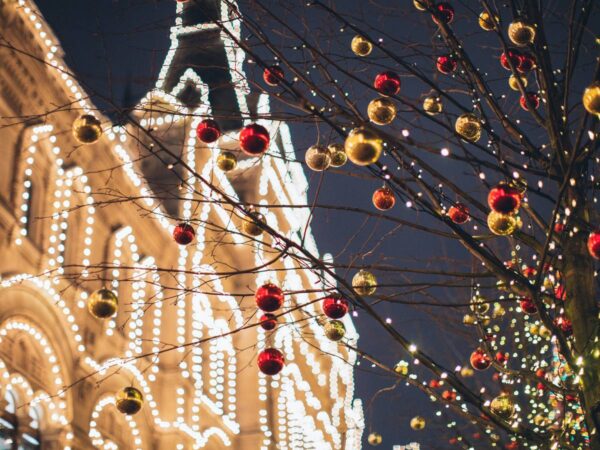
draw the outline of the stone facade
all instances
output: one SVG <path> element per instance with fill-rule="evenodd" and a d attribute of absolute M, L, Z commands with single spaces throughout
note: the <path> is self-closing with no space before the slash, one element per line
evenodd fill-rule
<path fill-rule="evenodd" d="M 353 398 L 353 354 L 327 340 L 314 317 L 321 311 L 314 303 L 284 316 L 286 323 L 269 335 L 253 325 L 257 319 L 252 291 L 267 280 L 275 281 L 287 292 L 286 309 L 315 300 L 317 293 L 300 293 L 321 286 L 318 276 L 281 251 L 279 244 L 266 237 L 252 240 L 239 231 L 240 219 L 203 181 L 204 177 L 232 197 L 259 205 L 306 203 L 306 180 L 300 166 L 294 162 L 289 132 L 284 124 L 262 120 L 272 134 L 271 156 L 241 160 L 237 170 L 226 174 L 214 166 L 218 147 L 236 150 L 237 124 L 269 109 L 267 97 L 252 97 L 240 76 L 243 54 L 235 50 L 222 51 L 231 74 L 227 88 L 214 93 L 213 80 L 203 82 L 204 74 L 181 53 L 183 37 L 193 32 L 212 33 L 215 47 L 232 48 L 223 35 L 201 21 L 178 3 L 178 14 L 185 19 L 173 29 L 173 45 L 155 89 L 139 105 L 130 125 L 117 127 L 97 112 L 62 60 L 62 48 L 32 1 L 0 0 L 0 139 L 2 157 L 0 191 L 0 448 L 143 449 L 359 449 L 363 425 L 361 403 Z M 201 118 L 212 114 L 211 107 L 235 106 L 237 116 L 228 118 L 221 141 L 207 147 L 196 141 L 194 129 Z M 271 228 L 298 240 L 309 216 L 305 209 L 259 208 Z M 114 319 L 102 321 L 90 315 L 85 304 L 90 293 L 105 285 L 119 294 L 119 311 Z M 86 111 L 101 117 L 104 134 L 97 143 L 83 146 L 74 140 L 70 129 L 74 119 Z M 287 365 L 281 374 L 271 378 L 260 375 L 255 363 L 257 352 L 266 345 L 282 349 Z M 129 384 L 138 387 L 145 396 L 145 406 L 136 416 L 123 416 L 114 407 L 114 394 Z M 200 177 L 173 167 L 153 154 L 153 138 L 180 152 L 182 158 Z M 196 224 L 197 238 L 188 248 L 175 245 L 170 234 L 177 220 L 188 220 Z M 197 100 L 184 102 L 179 94 L 185 89 L 197 92 Z M 307 248 L 318 255 L 309 227 L 305 237 Z M 350 343 L 358 338 L 349 318 L 345 318 Z M 214 14 L 228 14 L 221 2 L 211 1 Z M 186 187 L 177 186 L 175 175 L 185 177 Z M 234 22 L 228 22 L 232 32 L 240 34 Z"/>

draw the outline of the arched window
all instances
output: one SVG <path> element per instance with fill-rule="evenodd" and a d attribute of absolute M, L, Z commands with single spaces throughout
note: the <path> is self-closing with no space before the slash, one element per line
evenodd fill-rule
<path fill-rule="evenodd" d="M 16 450 L 19 448 L 17 442 L 17 427 L 16 404 L 16 399 L 10 388 L 5 392 L 4 403 L 4 407 L 0 415 L 0 450 Z"/>
<path fill-rule="evenodd" d="M 32 406 L 29 410 L 28 424 L 19 428 L 20 435 L 19 450 L 36 450 L 41 448 L 41 434 L 40 430 L 41 412 L 39 408 Z"/>

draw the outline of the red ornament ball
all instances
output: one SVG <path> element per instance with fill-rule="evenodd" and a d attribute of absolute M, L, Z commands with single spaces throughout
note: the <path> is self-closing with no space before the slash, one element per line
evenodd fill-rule
<path fill-rule="evenodd" d="M 260 318 L 260 325 L 264 330 L 269 331 L 275 329 L 278 323 L 277 317 L 273 314 L 269 313 L 264 313 Z"/>
<path fill-rule="evenodd" d="M 566 226 L 562 223 L 558 222 L 554 224 L 554 232 L 558 234 L 562 233 L 564 231 L 565 227 Z"/>
<path fill-rule="evenodd" d="M 470 359 L 470 363 L 473 368 L 480 371 L 484 370 L 490 367 L 491 363 L 491 359 L 483 349 L 478 348 L 471 354 Z"/>
<path fill-rule="evenodd" d="M 383 187 L 376 190 L 373 195 L 372 200 L 375 207 L 380 210 L 385 211 L 391 209 L 395 204 L 395 197 L 393 191 L 387 187 Z"/>
<path fill-rule="evenodd" d="M 523 275 L 528 278 L 531 278 L 535 276 L 537 272 L 535 268 L 527 266 L 523 270 Z"/>
<path fill-rule="evenodd" d="M 445 74 L 449 74 L 455 71 L 457 67 L 457 62 L 452 56 L 448 55 L 440 56 L 437 59 L 436 65 L 439 72 Z"/>
<path fill-rule="evenodd" d="M 535 304 L 531 298 L 527 297 L 522 297 L 519 303 L 521 308 L 525 313 L 529 314 L 533 314 L 537 313 L 537 308 Z"/>
<path fill-rule="evenodd" d="M 284 299 L 283 291 L 277 285 L 270 283 L 266 283 L 258 288 L 255 293 L 255 300 L 258 308 L 265 312 L 274 312 L 282 306 Z"/>
<path fill-rule="evenodd" d="M 503 214 L 510 214 L 515 212 L 520 207 L 521 199 L 519 191 L 515 188 L 506 183 L 500 183 L 491 189 L 488 195 L 488 204 L 493 211 Z"/>
<path fill-rule="evenodd" d="M 517 71 L 522 74 L 526 74 L 530 72 L 536 65 L 536 61 L 534 56 L 530 54 L 521 54 L 519 58 L 519 62 L 516 66 Z"/>
<path fill-rule="evenodd" d="M 432 15 L 433 21 L 436 23 L 442 22 L 448 24 L 452 22 L 454 17 L 454 9 L 449 3 L 445 2 L 439 2 L 434 8 L 438 15 Z"/>
<path fill-rule="evenodd" d="M 588 238 L 587 245 L 588 250 L 591 256 L 596 259 L 600 259 L 600 231 L 594 231 L 590 233 Z"/>
<path fill-rule="evenodd" d="M 451 390 L 446 390 L 442 392 L 442 398 L 447 401 L 452 401 L 456 400 L 457 395 L 455 391 Z"/>
<path fill-rule="evenodd" d="M 456 203 L 456 204 L 450 207 L 447 214 L 452 221 L 457 224 L 462 224 L 466 223 L 469 219 L 469 208 L 465 205 L 460 203 Z"/>
<path fill-rule="evenodd" d="M 322 307 L 324 313 L 328 318 L 335 319 L 339 319 L 345 316 L 349 310 L 349 306 L 348 301 L 344 298 L 338 295 L 332 295 L 327 297 L 323 300 Z"/>
<path fill-rule="evenodd" d="M 540 102 L 539 96 L 537 94 L 532 92 L 528 92 L 525 96 L 521 96 L 520 100 L 520 104 L 522 108 L 526 111 L 529 111 L 529 107 L 526 100 L 527 97 L 527 99 L 534 110 L 537 110 L 539 106 Z"/>
<path fill-rule="evenodd" d="M 401 84 L 401 80 L 398 74 L 394 72 L 390 71 L 386 71 L 378 74 L 375 79 L 374 84 L 375 89 L 382 94 L 390 96 L 398 94 L 400 92 Z"/>
<path fill-rule="evenodd" d="M 507 363 L 509 358 L 509 353 L 497 352 L 495 356 L 496 361 L 501 364 L 505 364 Z"/>
<path fill-rule="evenodd" d="M 521 53 L 515 49 L 511 49 L 507 52 L 503 52 L 500 58 L 500 62 L 503 68 L 507 70 L 512 70 L 509 63 L 509 59 L 515 69 L 517 69 L 521 62 Z"/>
<path fill-rule="evenodd" d="M 284 78 L 284 72 L 282 68 L 278 66 L 272 66 L 265 68 L 263 74 L 263 78 L 266 84 L 270 86 L 276 86 L 281 83 Z"/>
<path fill-rule="evenodd" d="M 541 378 L 545 378 L 546 371 L 545 373 L 544 369 L 539 368 L 541 369 L 537 369 L 535 373 L 536 377 Z"/>
<path fill-rule="evenodd" d="M 258 124 L 250 124 L 242 129 L 239 136 L 240 144 L 242 151 L 249 156 L 257 156 L 261 155 L 267 151 L 270 141 L 270 137 L 266 128 Z"/>
<path fill-rule="evenodd" d="M 429 387 L 433 389 L 438 388 L 440 386 L 440 382 L 438 380 L 434 379 L 431 379 L 429 383 Z"/>
<path fill-rule="evenodd" d="M 573 335 L 572 334 L 573 330 L 571 321 L 566 317 L 564 316 L 559 316 L 554 319 L 554 324 L 567 336 Z"/>
<path fill-rule="evenodd" d="M 173 237 L 176 242 L 180 245 L 187 245 L 192 242 L 195 236 L 195 230 L 190 224 L 186 223 L 180 223 L 173 229 Z"/>
<path fill-rule="evenodd" d="M 278 350 L 273 348 L 267 348 L 259 353 L 257 360 L 258 366 L 261 372 L 267 375 L 273 376 L 279 373 L 283 369 L 284 363 L 284 357 L 282 353 Z"/>
<path fill-rule="evenodd" d="M 198 125 L 196 130 L 197 136 L 199 140 L 205 143 L 211 143 L 216 141 L 221 136 L 221 132 L 217 122 L 211 119 L 203 119 Z"/>

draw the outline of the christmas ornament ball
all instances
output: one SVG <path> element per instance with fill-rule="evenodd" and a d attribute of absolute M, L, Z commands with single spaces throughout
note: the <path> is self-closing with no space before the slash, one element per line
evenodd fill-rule
<path fill-rule="evenodd" d="M 371 295 L 375 293 L 377 286 L 377 280 L 375 276 L 370 272 L 362 269 L 355 274 L 352 280 L 352 286 L 355 292 L 360 295 L 365 296 Z"/>
<path fill-rule="evenodd" d="M 514 49 L 509 49 L 508 52 L 503 52 L 500 57 L 500 62 L 502 66 L 505 70 L 511 70 L 510 63 L 512 63 L 513 67 L 517 69 L 521 61 L 521 54 L 518 50 Z"/>
<path fill-rule="evenodd" d="M 457 202 L 456 204 L 450 207 L 447 214 L 450 219 L 456 224 L 462 224 L 466 223 L 469 219 L 469 208 L 465 205 Z"/>
<path fill-rule="evenodd" d="M 369 55 L 372 51 L 373 47 L 372 43 L 362 36 L 356 35 L 351 42 L 351 48 L 354 54 L 358 56 L 364 57 Z"/>
<path fill-rule="evenodd" d="M 478 22 L 480 27 L 484 30 L 487 31 L 491 31 L 495 29 L 495 23 L 499 22 L 499 17 L 495 15 L 494 16 L 492 20 L 492 16 L 486 11 L 483 11 L 479 16 Z"/>
<path fill-rule="evenodd" d="M 352 130 L 347 137 L 344 145 L 346 154 L 349 160 L 358 166 L 366 166 L 378 161 L 383 149 L 383 143 L 380 137 L 375 132 L 363 127 L 359 127 Z"/>
<path fill-rule="evenodd" d="M 330 153 L 331 160 L 330 165 L 332 167 L 340 167 L 344 165 L 347 161 L 347 156 L 343 144 L 334 143 L 329 145 L 328 149 Z"/>
<path fill-rule="evenodd" d="M 348 312 L 349 308 L 349 304 L 347 300 L 340 295 L 336 294 L 333 294 L 326 297 L 323 301 L 322 305 L 322 309 L 324 313 L 328 318 L 333 319 L 339 319 L 345 316 Z"/>
<path fill-rule="evenodd" d="M 381 97 L 371 101 L 368 106 L 367 110 L 367 114 L 372 123 L 379 125 L 386 125 L 392 122 L 396 118 L 397 110 L 395 103 L 387 97 Z"/>
<path fill-rule="evenodd" d="M 517 71 L 521 74 L 526 74 L 530 72 L 536 65 L 536 60 L 534 56 L 530 54 L 527 53 L 520 55 L 519 60 L 517 67 Z"/>
<path fill-rule="evenodd" d="M 512 234 L 517 229 L 518 223 L 517 219 L 514 215 L 508 214 L 504 214 L 493 211 L 491 211 L 488 216 L 487 220 L 487 224 L 489 228 L 492 233 L 501 236 L 507 236 Z"/>
<path fill-rule="evenodd" d="M 436 115 L 442 112 L 443 108 L 443 105 L 440 98 L 435 96 L 429 96 L 424 99 L 423 104 L 423 108 L 426 113 L 430 115 Z"/>
<path fill-rule="evenodd" d="M 491 359 L 483 349 L 479 348 L 472 352 L 470 359 L 470 363 L 473 369 L 480 371 L 484 370 L 490 367 L 491 363 Z"/>
<path fill-rule="evenodd" d="M 490 308 L 490 304 L 483 296 L 477 295 L 472 298 L 470 304 L 470 310 L 479 315 L 484 314 L 488 312 Z"/>
<path fill-rule="evenodd" d="M 420 416 L 416 416 L 411 419 L 410 423 L 410 427 L 414 430 L 418 431 L 424 429 L 426 425 L 426 422 L 424 418 Z"/>
<path fill-rule="evenodd" d="M 327 338 L 332 341 L 338 341 L 342 339 L 345 335 L 346 331 L 344 324 L 338 320 L 331 320 L 326 322 L 324 326 L 324 332 Z"/>
<path fill-rule="evenodd" d="M 600 115 L 600 82 L 596 81 L 585 89 L 583 94 L 582 101 L 583 105 L 587 112 L 593 114 Z"/>
<path fill-rule="evenodd" d="M 215 120 L 209 119 L 203 119 L 198 125 L 196 129 L 196 133 L 199 140 L 205 143 L 211 143 L 217 141 L 221 135 L 220 128 Z"/>
<path fill-rule="evenodd" d="M 509 394 L 505 393 L 501 393 L 490 402 L 490 410 L 496 415 L 500 417 L 505 420 L 510 419 L 513 415 L 515 411 L 515 405 L 513 400 Z"/>
<path fill-rule="evenodd" d="M 535 28 L 531 25 L 522 20 L 516 20 L 509 25 L 508 30 L 508 36 L 511 42 L 516 45 L 521 47 L 532 44 L 535 38 L 536 32 Z"/>
<path fill-rule="evenodd" d="M 385 211 L 391 209 L 395 204 L 395 197 L 393 191 L 388 187 L 381 187 L 376 190 L 373 194 L 372 201 L 374 205 L 378 210 Z"/>
<path fill-rule="evenodd" d="M 269 134 L 266 128 L 258 124 L 251 124 L 246 126 L 241 130 L 239 135 L 240 147 L 244 153 L 250 156 L 259 156 L 266 152 L 269 146 L 270 140 Z"/>
<path fill-rule="evenodd" d="M 593 231 L 588 235 L 587 246 L 588 250 L 591 256 L 596 259 L 600 259 L 600 231 Z"/>
<path fill-rule="evenodd" d="M 265 222 L 265 219 L 263 215 L 259 213 L 254 213 L 256 220 L 249 218 L 244 218 L 241 224 L 242 232 L 249 236 L 255 237 L 259 236 L 263 233 L 263 229 L 261 224 Z"/>
<path fill-rule="evenodd" d="M 539 106 L 540 102 L 539 96 L 536 93 L 532 92 L 527 92 L 525 96 L 521 96 L 520 101 L 520 107 L 526 111 L 529 111 L 530 106 L 535 110 L 537 110 Z"/>
<path fill-rule="evenodd" d="M 228 172 L 235 169 L 237 166 L 237 158 L 235 154 L 231 152 L 227 151 L 223 151 L 218 155 L 216 163 L 218 168 L 224 172 Z"/>
<path fill-rule="evenodd" d="M 439 72 L 443 74 L 449 74 L 455 71 L 457 67 L 457 62 L 452 56 L 448 55 L 442 55 L 437 58 L 436 62 L 436 66 Z"/>
<path fill-rule="evenodd" d="M 283 369 L 284 363 L 284 357 L 282 353 L 277 349 L 273 348 L 268 348 L 261 351 L 258 356 L 257 361 L 258 366 L 260 371 L 266 375 L 272 376 L 277 374 Z"/>
<path fill-rule="evenodd" d="M 433 7 L 437 14 L 431 16 L 436 24 L 440 21 L 446 24 L 448 24 L 452 22 L 454 18 L 454 10 L 452 5 L 446 2 L 440 2 Z"/>
<path fill-rule="evenodd" d="M 501 182 L 491 189 L 488 195 L 488 206 L 495 212 L 503 214 L 513 214 L 519 209 L 521 202 L 521 196 L 519 191 L 513 186 L 505 182 Z"/>
<path fill-rule="evenodd" d="M 326 147 L 319 145 L 313 145 L 306 151 L 305 156 L 305 161 L 307 165 L 311 170 L 319 172 L 325 170 L 330 167 L 331 161 L 331 155 L 330 151 Z"/>
<path fill-rule="evenodd" d="M 176 243 L 180 245 L 186 245 L 190 244 L 193 240 L 195 236 L 195 231 L 193 227 L 188 223 L 182 222 L 175 226 L 173 232 L 173 237 Z"/>
<path fill-rule="evenodd" d="M 267 331 L 271 331 L 276 328 L 278 321 L 277 322 L 277 317 L 273 314 L 269 313 L 265 313 L 260 317 L 259 321 L 260 325 L 263 329 Z"/>
<path fill-rule="evenodd" d="M 374 81 L 374 86 L 381 94 L 390 96 L 398 94 L 400 90 L 401 86 L 401 80 L 398 74 L 394 72 L 390 71 L 385 71 L 377 75 Z"/>
<path fill-rule="evenodd" d="M 115 399 L 116 408 L 122 413 L 128 415 L 133 415 L 140 411 L 143 405 L 143 395 L 137 388 L 129 386 L 122 389 L 116 394 Z"/>
<path fill-rule="evenodd" d="M 72 126 L 72 132 L 75 139 L 82 144 L 92 144 L 98 141 L 102 134 L 102 129 L 100 121 L 97 118 L 90 114 L 84 114 L 75 119 Z"/>
<path fill-rule="evenodd" d="M 271 66 L 264 69 L 263 74 L 263 78 L 266 84 L 270 86 L 276 86 L 281 83 L 284 78 L 284 73 L 283 69 L 279 66 Z"/>
<path fill-rule="evenodd" d="M 472 142 L 476 142 L 480 139 L 481 135 L 481 130 L 482 126 L 480 121 L 478 117 L 471 113 L 465 113 L 458 117 L 455 123 L 455 131 L 463 138 L 468 141 Z"/>
<path fill-rule="evenodd" d="M 456 400 L 457 395 L 455 391 L 451 390 L 446 390 L 442 392 L 442 395 L 441 395 L 444 400 L 451 402 L 455 400 Z"/>
<path fill-rule="evenodd" d="M 264 312 L 273 312 L 277 310 L 282 306 L 284 299 L 283 290 L 273 283 L 265 283 L 255 291 L 255 299 L 257 307 Z"/>
<path fill-rule="evenodd" d="M 517 79 L 518 80 L 520 80 L 524 88 L 528 87 L 527 86 L 528 82 L 526 77 L 521 75 L 517 76 L 512 74 L 509 78 L 509 86 L 512 90 L 517 91 L 519 91 L 519 87 Z"/>
<path fill-rule="evenodd" d="M 519 302 L 519 305 L 522 311 L 528 314 L 533 314 L 537 313 L 537 308 L 534 302 L 531 298 L 527 297 L 522 297 Z"/>
<path fill-rule="evenodd" d="M 379 433 L 375 432 L 373 432 L 368 435 L 368 443 L 373 446 L 377 446 L 381 444 L 382 442 L 382 437 Z"/>
<path fill-rule="evenodd" d="M 112 317 L 116 314 L 118 307 L 118 298 L 112 290 L 103 288 L 93 292 L 89 297 L 87 303 L 88 310 L 92 316 L 98 319 L 104 319 Z"/>
<path fill-rule="evenodd" d="M 422 11 L 426 11 L 427 9 L 425 2 L 422 0 L 413 0 L 413 5 L 417 10 Z"/>

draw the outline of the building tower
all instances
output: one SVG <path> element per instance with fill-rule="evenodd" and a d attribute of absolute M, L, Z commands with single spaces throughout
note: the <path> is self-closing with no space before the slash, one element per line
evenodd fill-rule
<path fill-rule="evenodd" d="M 126 126 L 116 126 L 102 116 L 103 138 L 83 147 L 71 135 L 72 122 L 82 113 L 98 113 L 62 59 L 62 48 L 32 0 L 0 1 L 0 28 L 8 45 L 0 47 L 0 132 L 4 162 L 0 186 L 0 302 L 0 448 L 93 449 L 358 449 L 363 428 L 361 404 L 353 398 L 353 354 L 327 339 L 315 317 L 321 312 L 313 303 L 283 316 L 277 330 L 268 334 L 259 327 L 239 328 L 257 321 L 252 293 L 256 287 L 273 280 L 289 294 L 320 286 L 319 277 L 292 257 L 272 258 L 283 250 L 267 236 L 250 240 L 241 230 L 242 217 L 215 194 L 214 187 L 245 204 L 252 202 L 274 230 L 296 240 L 307 226 L 308 211 L 268 207 L 277 204 L 306 204 L 306 181 L 301 166 L 294 161 L 290 133 L 285 124 L 264 119 L 258 121 L 270 131 L 272 143 L 268 154 L 260 158 L 240 157 L 236 170 L 224 173 L 214 164 L 223 149 L 238 153 L 238 129 L 259 117 L 269 117 L 268 97 L 251 93 L 244 80 L 243 53 L 214 21 L 219 20 L 233 36 L 239 36 L 240 27 L 223 1 L 177 3 L 177 21 L 172 30 L 172 45 L 154 89 L 145 96 Z M 103 286 L 118 294 L 119 306 L 115 317 L 102 321 L 90 315 L 86 306 L 92 293 Z M 281 374 L 267 378 L 256 369 L 256 353 L 267 345 L 281 349 L 287 362 Z M 144 394 L 144 408 L 134 416 L 122 416 L 115 407 L 115 393 L 131 384 Z M 224 133 L 218 142 L 206 145 L 196 139 L 195 127 L 206 116 L 216 119 Z M 188 246 L 177 246 L 170 235 L 179 219 L 196 225 L 196 240 Z M 317 295 L 287 294 L 284 309 L 311 302 Z M 308 226 L 304 242 L 315 255 L 319 253 Z M 352 343 L 358 336 L 346 317 L 347 337 Z M 262 266 L 266 269 L 254 272 L 247 269 Z"/>

